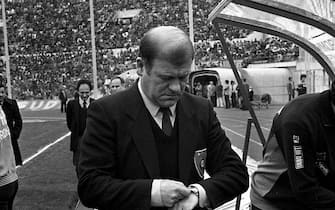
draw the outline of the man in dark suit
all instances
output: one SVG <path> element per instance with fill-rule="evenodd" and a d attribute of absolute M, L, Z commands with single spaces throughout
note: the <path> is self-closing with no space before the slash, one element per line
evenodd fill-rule
<path fill-rule="evenodd" d="M 90 95 L 92 88 L 91 82 L 83 79 L 78 81 L 77 85 L 76 90 L 79 96 L 74 99 L 70 100 L 67 105 L 67 110 L 66 114 L 67 124 L 68 127 L 71 132 L 71 136 L 70 149 L 73 153 L 73 163 L 77 170 L 78 160 L 79 156 L 80 140 L 84 132 L 86 125 L 87 109 L 91 103 L 94 99 L 90 98 Z"/>
<path fill-rule="evenodd" d="M 18 141 L 22 128 L 22 120 L 20 112 L 16 100 L 8 98 L 7 95 L 6 91 L 6 87 L 2 84 L 0 84 L 0 103 L 4 112 L 6 116 L 7 123 L 10 131 L 11 139 L 14 152 L 16 165 L 22 165 L 22 159 L 18 143 Z"/>
<path fill-rule="evenodd" d="M 201 209 L 207 207 L 214 208 L 234 198 L 248 188 L 248 174 L 246 168 L 236 153 L 232 150 L 230 142 L 222 129 L 211 104 L 208 100 L 183 92 L 190 71 L 194 54 L 192 43 L 184 32 L 175 27 L 169 26 L 155 28 L 146 33 L 141 41 L 140 50 L 144 68 L 142 76 L 137 83 L 130 88 L 110 96 L 104 97 L 92 103 L 88 111 L 87 124 L 86 130 L 83 136 L 79 164 L 79 173 L 78 194 L 83 204 L 100 210 L 109 209 L 127 210 L 134 209 Z M 204 180 L 204 169 L 212 177 Z"/>
<path fill-rule="evenodd" d="M 67 94 L 64 86 L 60 91 L 59 95 L 59 99 L 61 103 L 61 110 L 62 114 L 63 112 L 67 112 L 67 104 L 66 104 L 68 99 Z"/>

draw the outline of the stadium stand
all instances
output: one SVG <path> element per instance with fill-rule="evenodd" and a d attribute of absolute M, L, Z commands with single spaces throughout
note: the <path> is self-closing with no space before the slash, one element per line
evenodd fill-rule
<path fill-rule="evenodd" d="M 34 98 L 47 99 L 55 98 L 59 92 L 59 87 L 65 84 L 71 94 L 78 78 L 91 78 L 92 67 L 89 6 L 89 1 L 81 0 L 53 0 L 49 1 L 37 0 L 9 0 L 6 6 L 11 68 L 13 88 L 13 97 L 20 99 Z M 97 0 L 95 4 L 95 24 L 97 55 L 98 80 L 99 86 L 103 84 L 103 79 L 106 75 L 110 77 L 135 67 L 136 59 L 138 55 L 138 43 L 144 32 L 155 26 L 162 25 L 175 25 L 188 32 L 188 16 L 187 1 L 179 0 L 123 0 L 119 1 Z M 235 59 L 243 59 L 244 66 L 254 62 L 277 62 L 296 59 L 298 55 L 298 47 L 290 42 L 273 37 L 261 40 L 245 41 L 234 41 L 234 39 L 247 37 L 252 31 L 229 26 L 224 26 L 225 35 L 231 42 L 229 47 Z M 224 61 L 225 56 L 213 28 L 207 19 L 209 13 L 217 4 L 220 0 L 199 0 L 194 2 L 194 31 L 196 55 L 196 65 L 200 67 L 217 67 Z"/>

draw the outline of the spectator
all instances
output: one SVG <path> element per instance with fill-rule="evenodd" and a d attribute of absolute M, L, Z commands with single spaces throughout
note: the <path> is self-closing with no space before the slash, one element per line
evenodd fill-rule
<path fill-rule="evenodd" d="M 66 105 L 68 98 L 66 91 L 65 86 L 63 86 L 59 94 L 59 99 L 61 103 L 61 110 L 62 114 L 64 111 L 66 114 L 67 108 L 67 103 Z"/>
<path fill-rule="evenodd" d="M 6 121 L 6 117 L 1 107 L 0 108 L 0 130 L 2 134 L 0 137 L 0 144 L 1 142 L 0 151 L 0 205 L 0 209 L 9 210 L 13 210 L 13 204 L 18 188 L 18 177 L 16 172 L 15 159 L 10 137 L 10 131 L 7 125 Z"/>
<path fill-rule="evenodd" d="M 231 80 L 230 82 L 231 88 L 231 96 L 232 106 L 233 108 L 237 108 L 238 107 L 237 100 L 237 89 L 236 91 L 237 85 L 236 87 L 235 81 Z"/>
<path fill-rule="evenodd" d="M 224 103 L 223 102 L 223 87 L 220 81 L 219 82 L 216 88 L 217 103 L 217 107 L 223 107 Z"/>
<path fill-rule="evenodd" d="M 302 95 L 307 93 L 306 78 L 307 76 L 304 74 L 303 73 L 300 77 L 300 82 L 297 87 L 296 89 L 298 93 L 298 96 Z"/>
<path fill-rule="evenodd" d="M 289 98 L 289 100 L 290 102 L 293 98 L 294 100 L 295 94 L 295 89 L 294 80 L 293 82 L 292 77 L 289 77 L 288 80 L 287 86 L 287 90 Z"/>
<path fill-rule="evenodd" d="M 67 126 L 71 133 L 70 151 L 74 152 L 73 153 L 73 164 L 75 167 L 78 176 L 78 159 L 79 159 L 81 139 L 83 134 L 86 127 L 87 110 L 90 105 L 94 99 L 90 98 L 90 95 L 92 90 L 92 86 L 90 81 L 83 79 L 78 81 L 76 89 L 78 96 L 77 98 L 73 99 L 68 102 L 68 108 L 66 114 Z"/>
<path fill-rule="evenodd" d="M 196 90 L 194 90 L 195 94 L 195 95 L 200 96 L 202 96 L 203 90 L 203 88 L 200 82 L 196 82 L 194 89 Z"/>
<path fill-rule="evenodd" d="M 121 77 L 117 76 L 113 78 L 112 79 L 110 84 L 111 88 L 111 94 L 113 94 L 120 91 L 125 89 L 124 84 L 125 82 Z"/>
<path fill-rule="evenodd" d="M 239 101 L 240 107 L 240 109 L 245 110 L 247 110 L 248 109 L 246 100 L 244 98 L 241 91 L 241 88 L 244 88 L 247 94 L 248 100 L 250 96 L 249 91 L 250 88 L 248 83 L 247 82 L 245 78 L 243 78 L 243 82 L 242 87 L 237 87 Z"/>
<path fill-rule="evenodd" d="M 22 160 L 21 153 L 19 148 L 18 139 L 19 139 L 22 128 L 22 120 L 18 105 L 16 101 L 16 100 L 8 98 L 7 95 L 6 87 L 2 84 L 0 84 L 0 102 L 2 109 L 5 114 L 8 128 L 9 128 L 11 138 L 11 142 L 13 149 L 14 152 L 16 165 L 22 165 Z"/>
<path fill-rule="evenodd" d="M 211 101 L 213 106 L 216 107 L 216 95 L 215 93 L 216 87 L 213 82 L 214 81 L 209 81 L 209 84 L 207 86 L 207 98 Z"/>
<path fill-rule="evenodd" d="M 229 80 L 225 80 L 225 84 L 223 88 L 224 88 L 224 93 L 225 103 L 226 109 L 230 108 L 231 104 L 230 103 L 230 97 L 229 97 L 231 93 L 230 85 L 229 84 Z"/>

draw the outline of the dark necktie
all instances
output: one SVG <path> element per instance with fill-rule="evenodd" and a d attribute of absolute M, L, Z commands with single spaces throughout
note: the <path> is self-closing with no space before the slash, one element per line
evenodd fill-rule
<path fill-rule="evenodd" d="M 171 112 L 169 108 L 162 108 L 161 106 L 160 111 L 160 113 L 161 111 L 163 115 L 162 122 L 162 129 L 164 133 L 168 136 L 170 136 L 172 132 L 172 124 L 170 118 L 170 114 Z"/>
<path fill-rule="evenodd" d="M 83 101 L 83 108 L 86 109 L 87 109 L 87 102 L 85 101 Z"/>

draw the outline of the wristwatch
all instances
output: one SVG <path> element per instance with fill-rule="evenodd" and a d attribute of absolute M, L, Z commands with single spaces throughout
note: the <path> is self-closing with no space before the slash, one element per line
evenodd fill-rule
<path fill-rule="evenodd" d="M 198 188 L 194 187 L 190 187 L 191 193 L 195 194 L 198 198 L 199 201 L 199 192 Z"/>

